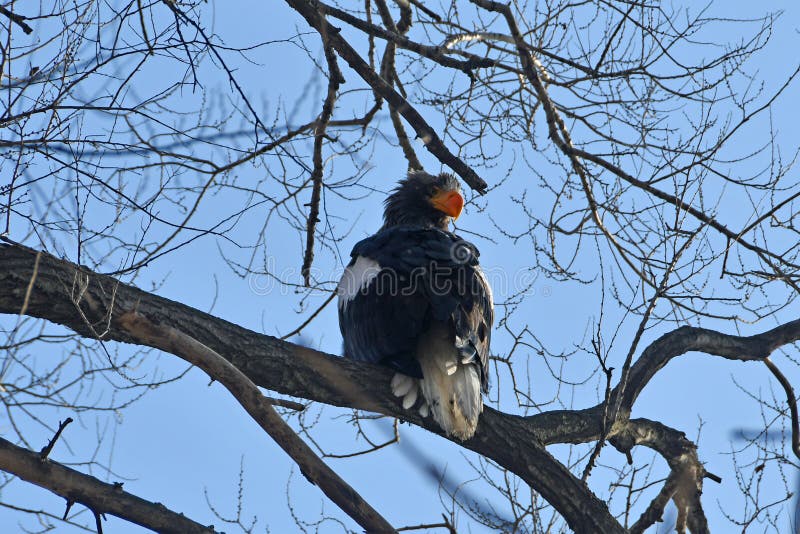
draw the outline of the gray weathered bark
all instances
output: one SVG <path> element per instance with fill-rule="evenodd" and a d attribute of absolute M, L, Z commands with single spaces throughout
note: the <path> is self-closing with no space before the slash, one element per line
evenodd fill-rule
<path fill-rule="evenodd" d="M 150 346 L 169 351 L 169 347 L 130 335 L 119 320 L 125 313 L 134 311 L 153 323 L 183 331 L 229 360 L 259 386 L 281 393 L 333 405 L 376 412 L 396 417 L 441 434 L 435 423 L 401 407 L 388 388 L 391 372 L 384 368 L 346 360 L 251 331 L 182 304 L 146 292 L 49 255 L 17 245 L 0 245 L 0 312 L 30 315 L 66 326 L 84 337 Z M 625 532 L 606 507 L 583 482 L 547 452 L 544 445 L 559 443 L 586 443 L 603 437 L 603 405 L 581 410 L 557 410 L 526 417 L 505 414 L 486 407 L 475 436 L 466 442 L 456 442 L 498 463 L 520 477 L 555 507 L 575 532 Z M 613 389 L 610 399 L 613 403 L 618 391 L 624 391 L 618 420 L 604 435 L 622 453 L 639 444 L 651 448 L 663 455 L 674 474 L 665 499 L 683 503 L 691 532 L 708 532 L 700 501 L 703 477 L 708 477 L 697 456 L 695 448 L 682 433 L 647 419 L 629 420 L 630 409 L 643 388 L 656 373 L 673 358 L 694 350 L 737 360 L 763 360 L 779 346 L 800 339 L 800 321 L 793 321 L 757 336 L 738 337 L 698 328 L 682 327 L 661 337 L 646 348 L 631 368 L 627 387 Z M 664 508 L 651 506 L 637 525 L 657 520 Z"/>

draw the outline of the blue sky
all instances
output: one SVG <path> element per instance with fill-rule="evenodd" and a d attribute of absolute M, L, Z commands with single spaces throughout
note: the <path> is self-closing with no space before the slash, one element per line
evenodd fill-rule
<path fill-rule="evenodd" d="M 210 514 L 206 499 L 225 515 L 235 511 L 240 465 L 243 470 L 243 517 L 259 517 L 259 531 L 295 532 L 287 505 L 304 521 L 315 522 L 329 512 L 350 528 L 354 525 L 296 471 L 283 452 L 246 416 L 219 384 L 209 384 L 205 374 L 191 369 L 183 380 L 153 390 L 122 413 L 100 418 L 100 426 L 89 416 L 70 426 L 52 456 L 55 460 L 82 462 L 92 457 L 100 433 L 105 440 L 98 459 L 111 465 L 111 480 L 125 480 L 126 490 L 231 532 Z M 723 477 L 723 484 L 705 483 L 704 504 L 713 529 L 724 532 L 729 527 L 718 504 L 737 511 L 737 489 L 731 466 L 732 434 L 739 428 L 758 428 L 762 423 L 759 407 L 736 384 L 744 384 L 756 394 L 780 393 L 764 367 L 753 363 L 736 363 L 690 353 L 669 364 L 644 391 L 632 415 L 655 419 L 686 432 L 692 440 L 699 435 L 700 455 L 710 471 Z M 535 194 L 520 153 L 503 153 L 494 172 L 484 169 L 480 174 L 492 184 L 508 175 L 508 185 L 468 205 L 456 229 L 479 245 L 486 270 L 503 273 L 509 284 L 495 283 L 495 300 L 502 301 L 524 282 L 530 285 L 524 315 L 514 318 L 514 328 L 528 324 L 548 347 L 569 352 L 586 337 L 598 318 L 599 284 L 558 283 L 531 272 L 532 246 L 523 240 L 515 245 L 480 237 L 492 233 L 485 207 L 503 224 L 522 224 L 509 197 L 526 189 Z M 206 236 L 153 263 L 134 283 L 162 295 L 271 336 L 289 332 L 328 295 L 320 291 L 304 302 L 295 292 L 274 286 L 264 291 L 265 278 L 235 276 L 216 252 L 220 249 L 241 259 L 247 255 L 225 240 Z M 459 483 L 475 479 L 473 454 L 415 427 L 401 425 L 401 444 L 355 459 L 329 460 L 330 464 L 395 525 L 437 522 L 443 507 L 430 478 L 402 450 L 420 449 Z M 379 227 L 382 196 L 404 172 L 402 153 L 378 142 L 368 164 L 367 181 L 376 190 L 350 202 L 327 194 L 324 212 L 336 214 L 334 232 L 353 226 L 339 250 L 321 250 L 315 265 L 320 279 L 337 280 L 352 245 Z M 271 118 L 291 108 L 293 97 L 305 90 L 312 71 L 304 52 L 285 41 L 252 53 L 257 62 L 237 64 L 237 75 L 250 97 Z M 216 3 L 208 4 L 208 21 L 229 46 L 241 46 L 263 40 L 281 41 L 308 30 L 304 22 L 280 2 L 245 2 L 233 8 Z M 800 8 L 790 2 L 726 2 L 719 15 L 753 17 L 769 10 L 786 9 L 767 53 L 759 55 L 758 75 L 769 84 L 792 71 L 799 45 Z M 531 354 L 520 354 L 520 363 L 529 357 L 535 399 L 542 401 L 558 396 L 563 404 L 585 407 L 595 404 L 602 390 L 597 379 L 581 389 L 558 388 L 544 361 Z M 263 250 L 274 269 L 297 282 L 303 241 L 286 221 L 272 221 Z M 322 416 L 311 434 L 342 454 L 353 449 L 354 430 L 345 422 L 350 412 L 316 405 L 304 417 Z M 303 339 L 319 350 L 339 354 L 341 343 L 334 306 L 330 306 L 303 332 Z M 800 143 L 798 88 L 794 87 L 780 100 L 780 113 L 770 117 L 787 148 Z M 614 353 L 620 363 L 639 320 L 608 304 L 603 318 L 611 333 L 619 326 Z M 63 503 L 44 490 L 17 484 L 3 495 L 19 505 L 42 506 L 61 514 Z M 240 200 L 233 195 L 222 195 L 200 210 L 192 223 L 202 227 L 212 226 Z M 158 369 L 165 377 L 182 373 L 188 365 L 172 356 L 152 351 L 141 366 L 143 374 Z M 218 69 L 203 69 L 203 86 L 213 98 L 227 99 L 230 88 Z M 170 72 L 154 67 L 137 77 L 133 93 L 150 94 Z M 569 376 L 587 376 L 596 364 L 587 354 L 577 353 L 565 362 Z M 618 453 L 607 447 L 601 457 L 594 487 L 604 494 L 608 475 L 602 465 L 623 461 Z M 265 211 L 251 210 L 239 224 L 234 236 L 244 238 L 260 225 Z M 517 410 L 513 399 L 506 391 L 508 376 L 493 379 L 492 400 L 501 390 L 500 409 Z M 326 170 L 333 176 L 345 177 L 354 162 L 333 159 Z M 504 512 L 502 501 L 476 482 L 466 486 Z M 109 517 L 105 532 L 138 533 L 139 528 Z M 392 423 L 385 420 L 364 425 L 375 439 L 384 438 Z M 33 425 L 26 435 L 32 443 L 46 443 L 48 433 Z M 259 169 L 249 169 L 237 178 L 251 184 L 265 178 Z M 641 348 L 670 328 L 663 324 L 645 333 Z M 0 525 L 9 525 L 20 516 L 0 508 Z M 741 325 L 742 333 L 754 333 L 770 328 L 772 324 Z M 421 147 L 418 151 L 429 171 L 440 168 Z M 185 107 L 189 111 L 201 98 L 185 89 Z M 319 525 L 322 532 L 341 532 L 341 524 L 331 521 Z M 363 87 L 356 74 L 345 69 L 348 87 Z M 736 219 L 738 205 L 723 205 L 720 213 Z M 310 33 L 305 41 L 321 57 L 317 36 Z M 509 348 L 508 338 L 498 334 L 495 352 Z M 584 255 L 579 267 L 592 272 L 592 257 Z M 380 116 L 381 130 L 392 136 L 387 115 Z M 635 459 L 645 461 L 653 453 L 636 449 Z M 297 115 L 309 120 L 315 111 L 302 107 Z M 734 143 L 744 147 L 755 140 L 744 137 Z M 553 451 L 566 456 L 567 447 L 553 447 Z M 63 250 L 69 257 L 73 250 L 66 241 Z M 779 496 L 783 488 L 764 489 Z"/>

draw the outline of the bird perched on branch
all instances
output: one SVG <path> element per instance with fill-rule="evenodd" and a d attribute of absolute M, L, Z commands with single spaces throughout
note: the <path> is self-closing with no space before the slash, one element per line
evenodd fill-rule
<path fill-rule="evenodd" d="M 340 328 L 344 339 L 344 356 L 357 360 L 383 364 L 397 370 L 391 382 L 392 393 L 402 398 L 403 408 L 410 409 L 420 400 L 419 412 L 424 417 L 430 414 L 446 433 L 463 440 L 472 437 L 483 408 L 482 393 L 488 390 L 488 362 L 493 312 L 491 289 L 478 263 L 479 252 L 474 245 L 448 231 L 449 223 L 460 215 L 464 202 L 456 177 L 448 174 L 433 175 L 419 171 L 410 173 L 386 199 L 383 226 L 378 233 L 356 244 L 338 287 Z"/>

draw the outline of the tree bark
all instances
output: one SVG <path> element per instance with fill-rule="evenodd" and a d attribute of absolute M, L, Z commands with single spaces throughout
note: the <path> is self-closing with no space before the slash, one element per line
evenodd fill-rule
<path fill-rule="evenodd" d="M 403 410 L 399 401 L 390 392 L 391 371 L 386 368 L 353 361 L 323 353 L 248 330 L 185 305 L 154 295 L 51 255 L 14 244 L 0 245 L 0 313 L 25 314 L 66 326 L 84 337 L 149 346 L 171 353 L 171 345 L 126 331 L 123 317 L 132 311 L 155 325 L 182 331 L 228 360 L 257 385 L 284 394 L 338 406 L 376 412 L 401 419 L 441 435 L 441 431 L 431 419 L 422 419 L 416 412 Z M 604 431 L 604 404 L 581 410 L 557 410 L 526 417 L 504 414 L 486 406 L 473 439 L 454 442 L 493 460 L 521 478 L 550 503 L 576 532 L 624 533 L 607 508 L 583 482 L 547 452 L 544 446 L 557 443 L 587 443 L 604 437 L 624 454 L 638 444 L 661 453 L 673 471 L 691 472 L 694 489 L 690 500 L 684 483 L 679 497 L 689 505 L 686 512 L 692 532 L 707 531 L 700 501 L 703 477 L 716 478 L 704 471 L 693 446 L 682 433 L 648 420 L 629 420 L 631 407 L 644 387 L 671 359 L 695 350 L 733 360 L 763 362 L 776 348 L 800 339 L 800 319 L 754 336 L 733 336 L 701 328 L 683 327 L 667 333 L 651 343 L 631 366 L 626 388 L 614 387 L 608 400 L 613 404 L 622 392 L 619 417 L 611 429 Z M 793 442 L 800 441 L 795 430 L 798 425 L 793 414 Z M 791 388 L 786 395 L 795 396 Z"/>
<path fill-rule="evenodd" d="M 21 479 L 49 490 L 65 499 L 68 507 L 73 503 L 79 503 L 90 509 L 97 516 L 108 513 L 159 533 L 170 534 L 213 534 L 217 532 L 210 526 L 203 526 L 180 514 L 170 510 L 160 503 L 154 503 L 124 491 L 121 484 L 109 484 L 45 458 L 40 454 L 17 446 L 0 437 L 0 469 L 13 474 Z"/>
<path fill-rule="evenodd" d="M 258 385 L 281 393 L 334 405 L 376 412 L 402 419 L 442 435 L 433 421 L 404 410 L 390 392 L 391 372 L 386 368 L 351 361 L 250 331 L 190 307 L 141 290 L 67 261 L 18 245 L 0 245 L 0 313 L 24 314 L 62 325 L 85 337 L 154 347 L 168 352 L 169 348 L 137 338 L 126 331 L 119 319 L 127 312 L 135 312 L 153 323 L 171 327 L 187 333 L 227 359 Z M 498 463 L 520 477 L 558 510 L 575 532 L 616 534 L 625 531 L 586 485 L 546 451 L 538 435 L 550 436 L 559 430 L 550 425 L 576 425 L 575 434 L 593 433 L 599 435 L 600 421 L 592 410 L 563 413 L 563 417 L 527 418 L 505 414 L 486 408 L 475 436 L 466 442 L 456 442 Z"/>

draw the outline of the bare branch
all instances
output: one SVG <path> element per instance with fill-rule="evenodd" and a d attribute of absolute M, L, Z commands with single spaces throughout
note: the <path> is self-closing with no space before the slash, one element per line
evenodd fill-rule
<path fill-rule="evenodd" d="M 224 357 L 256 384 L 282 393 L 327 403 L 391 415 L 441 434 L 441 429 L 430 420 L 403 409 L 388 387 L 392 373 L 384 367 L 364 364 L 325 354 L 250 331 L 186 306 L 142 291 L 111 278 L 82 270 L 82 275 L 89 278 L 80 306 L 89 324 L 78 314 L 65 281 L 73 279 L 78 266 L 43 253 L 35 288 L 32 293 L 28 314 L 64 325 L 87 337 L 94 338 L 92 324 L 105 324 L 111 316 L 110 328 L 104 339 L 147 345 L 167 351 L 175 347 L 170 341 L 132 335 L 119 320 L 132 311 L 160 329 L 171 327 L 196 333 L 198 342 Z M 502 414 L 486 407 L 474 438 L 459 444 L 487 456 L 518 475 L 552 504 L 577 532 L 622 533 L 622 529 L 603 503 L 576 477 L 540 445 L 536 419 Z M 0 249 L 0 313 L 12 306 L 17 311 L 24 287 L 31 273 L 36 252 L 21 246 L 2 245 Z M 106 309 L 111 288 L 115 288 L 114 311 Z M 513 443 L 517 447 L 497 447 L 497 443 Z M 599 417 L 587 424 L 599 426 Z"/>
<path fill-rule="evenodd" d="M 118 318 L 119 325 L 130 335 L 151 346 L 157 346 L 174 354 L 197 366 L 223 385 L 252 417 L 300 467 L 304 475 L 355 521 L 369 532 L 395 532 L 394 528 L 350 486 L 319 458 L 280 416 L 251 380 L 227 360 L 195 339 L 172 327 L 154 324 L 139 313 L 127 311 Z"/>
<path fill-rule="evenodd" d="M 7 17 L 13 22 L 19 26 L 26 34 L 31 34 L 33 30 L 26 22 L 25 24 L 26 17 L 21 15 L 16 14 L 7 9 L 6 7 L 0 6 L 0 14 L 1 14 Z"/>
<path fill-rule="evenodd" d="M 311 286 L 310 271 L 314 256 L 314 245 L 316 226 L 319 219 L 319 207 L 321 199 L 322 183 L 324 168 L 322 153 L 323 144 L 327 127 L 332 115 L 339 86 L 345 81 L 337 63 L 336 57 L 329 44 L 327 35 L 324 31 L 320 33 L 322 38 L 328 69 L 328 89 L 315 130 L 313 154 L 313 168 L 311 177 L 312 183 L 312 195 L 309 205 L 309 212 L 306 229 L 306 248 L 301 271 L 306 288 Z"/>
<path fill-rule="evenodd" d="M 59 426 L 53 437 L 48 443 L 40 452 L 40 456 L 42 460 L 46 459 L 49 455 L 60 436 L 64 430 L 73 420 L 70 416 L 63 421 L 59 423 Z"/>
<path fill-rule="evenodd" d="M 628 452 L 634 445 L 642 445 L 655 450 L 668 462 L 671 472 L 659 495 L 654 499 L 640 518 L 631 528 L 631 532 L 642 532 L 660 518 L 668 499 L 673 500 L 678 510 L 678 531 L 683 532 L 687 525 L 693 534 L 706 534 L 709 530 L 701 502 L 703 480 L 707 477 L 707 473 L 697 456 L 696 447 L 684 434 L 657 422 L 644 419 L 633 419 L 622 426 L 611 442 L 620 452 Z"/>
<path fill-rule="evenodd" d="M 475 171 L 449 150 L 441 140 L 436 132 L 413 107 L 369 66 L 340 34 L 340 30 L 329 24 L 323 15 L 324 11 L 312 0 L 286 0 L 288 4 L 305 18 L 308 23 L 319 32 L 327 35 L 331 45 L 342 58 L 361 76 L 363 80 L 404 117 L 414 129 L 426 147 L 440 162 L 449 167 L 465 181 L 471 188 L 480 193 L 484 193 L 488 185 Z"/>
<path fill-rule="evenodd" d="M 195 522 L 181 514 L 172 511 L 161 504 L 148 501 L 124 491 L 121 483 L 109 484 L 48 459 L 43 460 L 41 454 L 19 447 L 0 437 L 0 469 L 13 474 L 21 479 L 46 489 L 66 499 L 68 504 L 76 502 L 88 507 L 97 518 L 104 513 L 113 515 L 154 531 L 170 534 L 213 534 L 216 530 Z"/>
<path fill-rule="evenodd" d="M 800 423 L 798 419 L 798 412 L 796 395 L 790 382 L 786 377 L 768 357 L 763 360 L 770 371 L 780 383 L 785 392 L 790 412 L 792 435 L 792 450 L 797 458 L 800 459 Z"/>

